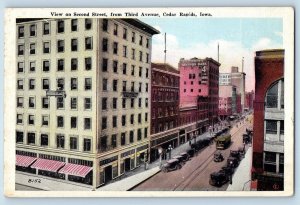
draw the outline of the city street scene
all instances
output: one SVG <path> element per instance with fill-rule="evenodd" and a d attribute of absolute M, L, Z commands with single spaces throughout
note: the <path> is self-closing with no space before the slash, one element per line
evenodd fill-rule
<path fill-rule="evenodd" d="M 285 50 L 283 42 L 283 22 L 281 18 L 112 18 L 16 18 L 16 68 L 15 183 L 15 191 L 133 191 L 285 191 L 284 180 L 285 162 L 284 158 L 285 134 L 284 124 L 285 115 L 284 96 Z"/>

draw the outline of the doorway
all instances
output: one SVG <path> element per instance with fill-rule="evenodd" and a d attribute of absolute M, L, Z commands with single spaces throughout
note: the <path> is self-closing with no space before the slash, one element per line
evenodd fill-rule
<path fill-rule="evenodd" d="M 128 171 L 130 171 L 131 167 L 130 162 L 130 158 L 127 158 L 124 160 L 125 164 L 125 169 L 126 173 Z"/>
<path fill-rule="evenodd" d="M 105 183 L 107 183 L 112 180 L 112 165 L 108 166 L 104 168 L 105 178 Z"/>

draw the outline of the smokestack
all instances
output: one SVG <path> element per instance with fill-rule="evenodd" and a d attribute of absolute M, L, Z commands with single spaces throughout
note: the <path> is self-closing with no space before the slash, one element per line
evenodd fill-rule
<path fill-rule="evenodd" d="M 218 57 L 217 58 L 219 63 L 219 42 L 218 44 Z"/>
<path fill-rule="evenodd" d="M 165 46 L 164 55 L 164 64 L 166 64 L 166 51 L 167 53 L 166 46 L 166 34 L 165 32 L 164 41 Z"/>
<path fill-rule="evenodd" d="M 243 74 L 244 66 L 244 57 L 242 57 L 242 72 Z"/>

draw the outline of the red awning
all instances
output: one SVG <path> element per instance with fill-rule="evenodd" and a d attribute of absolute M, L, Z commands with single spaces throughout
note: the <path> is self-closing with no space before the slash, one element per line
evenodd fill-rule
<path fill-rule="evenodd" d="M 52 160 L 38 158 L 36 162 L 30 167 L 35 168 L 36 168 L 40 170 L 50 171 L 55 172 L 57 172 L 58 169 L 65 165 L 65 162 L 63 162 Z"/>
<path fill-rule="evenodd" d="M 81 165 L 69 163 L 67 163 L 66 166 L 65 166 L 58 172 L 61 173 L 68 174 L 76 176 L 82 177 L 84 178 L 92 169 L 92 167 Z"/>
<path fill-rule="evenodd" d="M 16 155 L 16 165 L 18 166 L 27 167 L 34 162 L 37 158 L 28 156 L 20 155 Z"/>

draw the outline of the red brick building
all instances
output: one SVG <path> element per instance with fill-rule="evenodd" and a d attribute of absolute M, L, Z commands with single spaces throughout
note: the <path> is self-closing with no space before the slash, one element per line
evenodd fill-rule
<path fill-rule="evenodd" d="M 180 79 L 179 71 L 170 65 L 162 63 L 151 63 L 152 70 L 151 89 L 151 131 L 150 148 L 151 146 L 150 154 L 152 160 L 158 158 L 158 152 L 157 148 L 161 147 L 166 150 L 168 146 L 171 142 L 173 148 L 174 147 L 178 146 L 178 129 L 175 129 L 178 127 L 179 109 L 179 77 Z"/>
<path fill-rule="evenodd" d="M 254 93 L 253 89 L 251 92 L 246 92 L 245 97 L 245 109 L 252 110 L 253 108 Z"/>
<path fill-rule="evenodd" d="M 257 51 L 255 58 L 255 89 L 254 112 L 254 122 L 253 129 L 254 133 L 253 140 L 253 150 L 252 175 L 252 189 L 263 190 L 283 190 L 284 158 L 284 78 L 284 50 L 275 49 L 271 50 Z"/>

